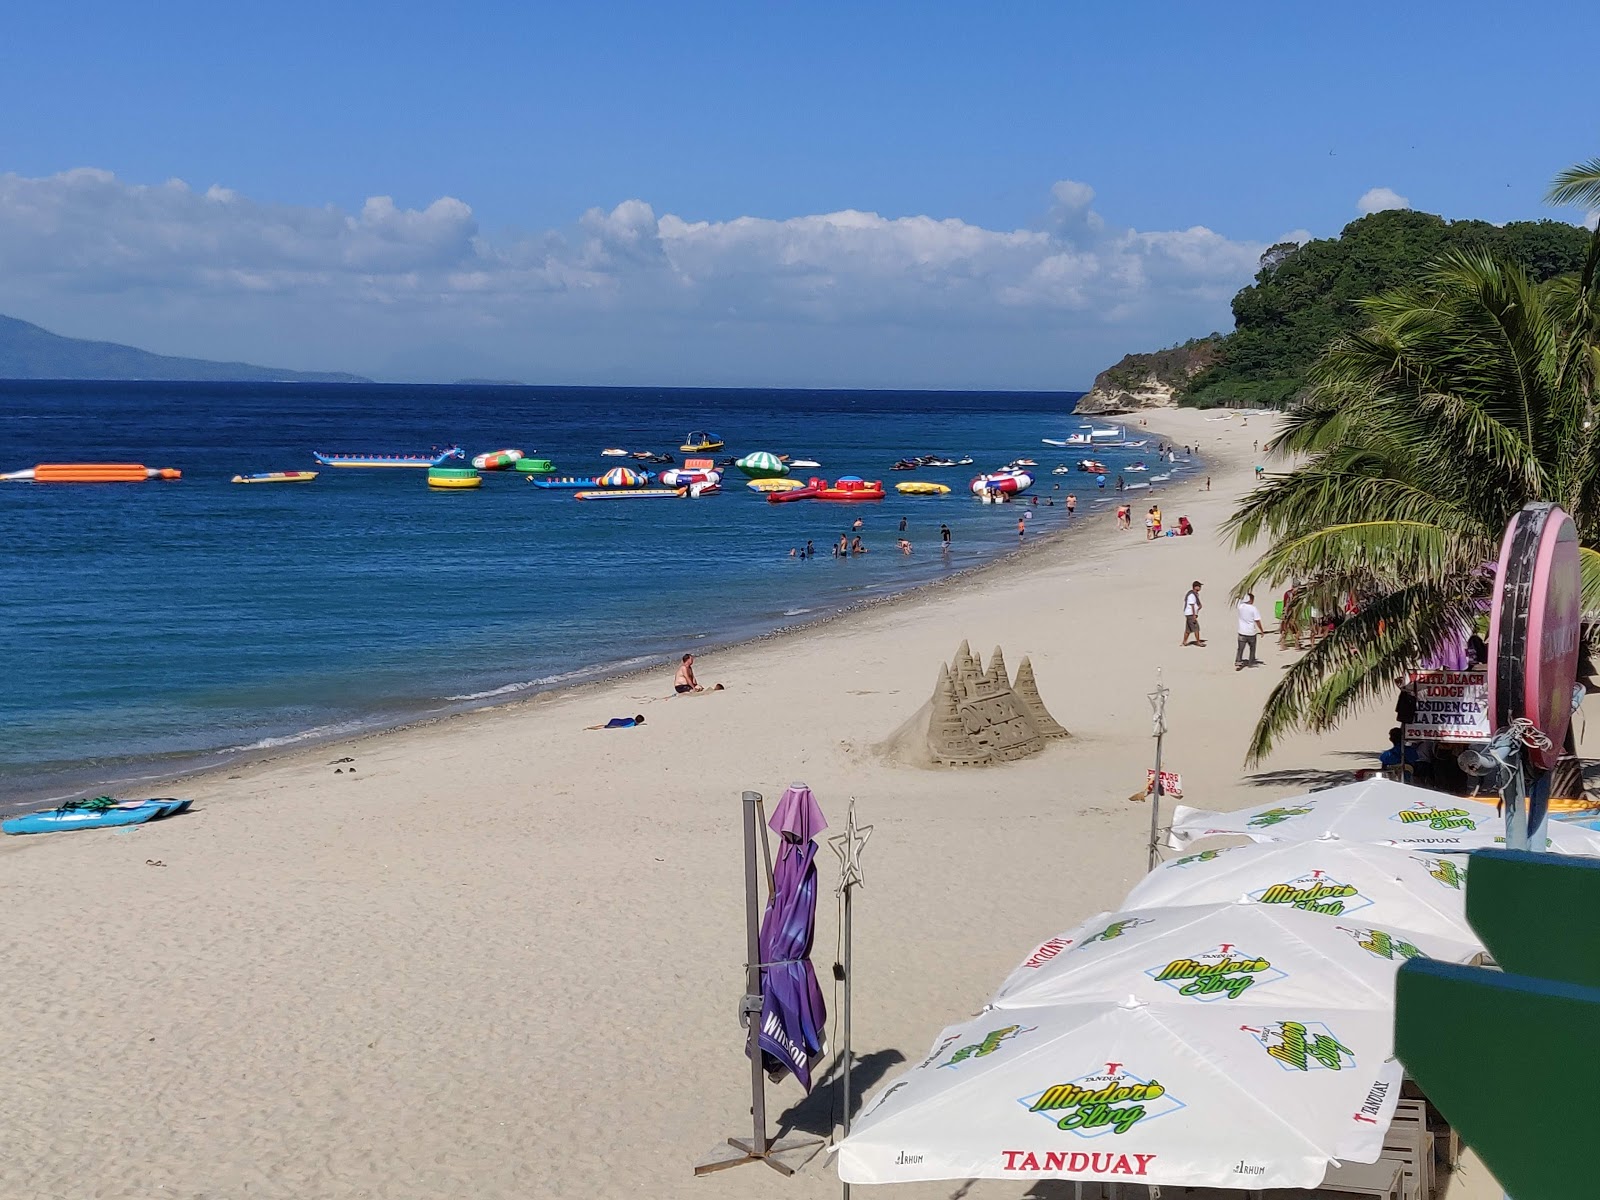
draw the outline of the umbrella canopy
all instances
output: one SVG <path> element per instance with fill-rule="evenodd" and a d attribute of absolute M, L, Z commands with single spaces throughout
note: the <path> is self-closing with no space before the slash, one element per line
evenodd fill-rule
<path fill-rule="evenodd" d="M 746 455 L 735 462 L 735 466 L 748 476 L 758 478 L 786 476 L 789 472 L 789 467 L 776 456 L 770 453 L 758 451 Z"/>
<path fill-rule="evenodd" d="M 609 470 L 597 478 L 597 484 L 602 487 L 630 487 L 639 486 L 648 481 L 648 475 L 625 467 L 619 467 Z"/>
<path fill-rule="evenodd" d="M 809 1093 L 812 1068 L 825 1051 L 826 1008 L 810 957 L 814 932 L 817 884 L 815 836 L 828 825 L 808 786 L 797 784 L 786 790 L 768 822 L 781 839 L 773 874 L 773 888 L 760 929 L 761 979 L 763 1006 L 759 1039 L 768 1075 L 776 1081 L 790 1071 Z"/>
<path fill-rule="evenodd" d="M 862 1184 L 916 1179 L 1038 1177 L 1235 1188 L 1314 1187 L 1332 1160 L 1375 1161 L 1398 1097 L 1401 1069 L 1392 1052 L 1394 974 L 1401 962 L 1420 953 L 1461 962 L 1478 952 L 1473 945 L 1255 902 L 1108 912 L 1035 948 L 976 1019 L 945 1030 L 923 1062 L 893 1080 L 869 1103 L 840 1148 L 840 1178 Z"/>
<path fill-rule="evenodd" d="M 1406 959 L 1423 955 L 1445 961 L 1466 962 L 1482 950 L 1478 943 L 1380 926 L 1356 914 L 1337 921 L 1287 907 L 1237 901 L 1231 904 L 1137 909 L 1102 914 L 1042 944 L 1013 971 L 990 1002 L 1011 1009 L 1129 997 L 1164 1006 L 1216 1005 L 1225 1008 L 1392 1008 L 1395 972 Z"/>
<path fill-rule="evenodd" d="M 1337 921 L 1361 920 L 1472 944 L 1480 942 L 1465 916 L 1465 888 L 1469 858 L 1393 847 L 1320 839 L 1315 841 L 1262 843 L 1198 852 L 1162 863 L 1134 887 L 1122 906 L 1126 909 L 1221 903 L 1239 900 L 1294 909 Z"/>
<path fill-rule="evenodd" d="M 1505 847 L 1504 822 L 1493 803 L 1461 798 L 1384 779 L 1376 778 L 1225 813 L 1178 806 L 1173 813 L 1171 844 L 1182 849 L 1200 838 L 1216 835 L 1241 835 L 1257 841 L 1305 841 L 1327 836 L 1354 842 L 1454 852 Z M 1552 821 L 1546 825 L 1547 849 L 1557 853 L 1600 856 L 1600 831 Z"/>
<path fill-rule="evenodd" d="M 1391 1053 L 1391 1012 L 1287 1007 L 1243 1010 L 1212 1004 L 1177 1011 L 1152 1004 L 1102 1001 L 1026 1009 L 992 1008 L 973 1020 L 945 1029 L 923 1060 L 876 1093 L 839 1147 L 838 1173 L 848 1183 L 889 1183 L 923 1179 L 1044 1177 L 1167 1185 L 1267 1188 L 1317 1186 L 1332 1158 L 1375 1161 L 1399 1094 L 1402 1069 Z"/>

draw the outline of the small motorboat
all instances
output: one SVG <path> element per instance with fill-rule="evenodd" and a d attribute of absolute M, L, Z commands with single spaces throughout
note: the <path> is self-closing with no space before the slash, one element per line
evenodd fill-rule
<path fill-rule="evenodd" d="M 1052 473 L 1058 475 L 1070 474 L 1071 468 L 1065 465 L 1061 465 L 1054 468 Z"/>
<path fill-rule="evenodd" d="M 109 797 L 99 797 L 91 800 L 69 802 L 57 808 L 23 815 L 0 822 L 0 831 L 12 835 L 43 833 L 81 829 L 114 827 L 140 824 L 186 811 L 193 801 L 170 798 L 127 801 L 117 801 Z"/>
<path fill-rule="evenodd" d="M 669 453 L 659 453 L 647 451 L 641 451 L 630 454 L 634 460 L 656 465 L 670 465 L 676 462 L 675 456 Z"/>
<path fill-rule="evenodd" d="M 919 464 L 915 461 L 902 459 L 892 464 L 890 469 L 893 471 L 913 471 L 918 469 Z"/>
<path fill-rule="evenodd" d="M 680 447 L 680 451 L 688 453 L 697 452 L 707 452 L 725 449 L 726 442 L 717 434 L 703 431 L 693 431 L 686 436 L 685 441 Z"/>
<path fill-rule="evenodd" d="M 821 480 L 815 481 L 820 485 L 815 494 L 817 499 L 839 501 L 859 501 L 882 500 L 886 494 L 881 481 L 868 481 L 856 476 L 842 476 L 830 486 Z"/>
<path fill-rule="evenodd" d="M 783 481 L 795 484 L 791 488 L 769 491 L 766 497 L 769 503 L 784 503 L 806 499 L 815 498 L 825 483 L 822 479 L 813 478 L 803 485 L 797 480 Z"/>
<path fill-rule="evenodd" d="M 791 468 L 776 455 L 762 451 L 756 451 L 736 460 L 734 466 L 750 478 L 770 478 L 787 476 Z"/>
<path fill-rule="evenodd" d="M 787 464 L 792 468 L 814 469 L 820 468 L 821 464 L 817 461 L 806 459 L 792 459 Z"/>
<path fill-rule="evenodd" d="M 621 448 L 606 448 L 601 451 L 601 456 L 614 457 L 624 457 L 628 456 L 629 452 Z"/>
<path fill-rule="evenodd" d="M 1033 467 L 1038 465 L 1036 461 L 1029 458 L 1018 458 L 1013 460 L 1009 465 L 1011 467 Z"/>
<path fill-rule="evenodd" d="M 630 499 L 645 498 L 659 499 L 668 498 L 682 498 L 687 494 L 688 488 L 652 487 L 638 487 L 627 489 L 612 488 L 593 490 L 586 489 L 574 491 L 574 498 L 580 500 Z"/>
<path fill-rule="evenodd" d="M 953 490 L 947 485 L 925 481 L 909 481 L 894 485 L 896 490 L 899 494 L 918 496 L 947 495 Z"/>
<path fill-rule="evenodd" d="M 525 457 L 515 462 L 515 470 L 520 473 L 539 475 L 553 474 L 556 469 L 552 461 L 545 458 L 529 458 Z"/>
<path fill-rule="evenodd" d="M 458 446 L 452 446 L 442 450 L 435 450 L 424 453 L 392 453 L 370 454 L 348 453 L 324 453 L 313 451 L 313 456 L 321 465 L 345 468 L 429 468 L 439 466 L 453 458 L 465 458 L 464 451 Z"/>
<path fill-rule="evenodd" d="M 0 474 L 0 481 L 29 481 L 41 483 L 84 483 L 139 482 L 152 479 L 173 480 L 181 478 L 181 471 L 173 468 L 149 468 L 139 464 L 113 463 L 43 463 L 31 468 Z"/>
<path fill-rule="evenodd" d="M 957 460 L 935 456 L 928 456 L 919 460 L 920 465 L 927 468 L 949 468 L 961 465 Z"/>
<path fill-rule="evenodd" d="M 1072 444 L 1068 439 L 1061 439 L 1043 438 L 1041 443 L 1055 447 L 1066 447 Z"/>
<path fill-rule="evenodd" d="M 775 477 L 773 478 L 758 478 L 747 481 L 746 487 L 755 492 L 768 494 L 785 493 L 803 489 L 809 486 L 798 479 Z"/>
<path fill-rule="evenodd" d="M 268 472 L 233 476 L 231 482 L 235 484 L 307 483 L 318 477 L 318 471 L 288 471 L 286 472 Z"/>
<path fill-rule="evenodd" d="M 470 468 L 456 468 L 434 467 L 429 469 L 427 476 L 427 484 L 429 488 L 439 490 L 467 490 L 481 487 L 482 479 L 478 471 Z"/>
<path fill-rule="evenodd" d="M 477 455 L 470 460 L 473 468 L 480 470 L 503 470 L 512 468 L 525 456 L 521 449 L 502 449 Z"/>
<path fill-rule="evenodd" d="M 1107 473 L 1107 469 L 1103 463 L 1097 460 L 1084 459 L 1079 461 L 1076 465 L 1077 471 L 1095 474 L 1103 474 Z"/>

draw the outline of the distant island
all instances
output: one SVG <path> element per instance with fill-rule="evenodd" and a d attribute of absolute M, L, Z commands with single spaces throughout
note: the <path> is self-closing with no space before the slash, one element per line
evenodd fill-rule
<path fill-rule="evenodd" d="M 336 372 L 304 372 L 234 362 L 221 362 L 156 354 L 117 343 L 63 337 L 26 321 L 0 315 L 0 379 L 39 380 L 51 379 L 246 382 L 363 383 L 372 382 L 359 375 Z"/>
<path fill-rule="evenodd" d="M 1302 389 L 1306 371 L 1332 340 L 1363 325 L 1356 301 L 1413 281 L 1446 250 L 1479 248 L 1502 254 L 1520 263 L 1538 282 L 1581 271 L 1589 243 L 1588 230 L 1553 220 L 1513 222 L 1499 226 L 1476 220 L 1447 221 L 1436 215 L 1409 210 L 1388 210 L 1369 215 L 1347 225 L 1338 238 L 1274 245 L 1262 255 L 1254 282 L 1238 292 L 1231 303 L 1236 327 L 1231 334 L 1214 333 L 1165 350 L 1129 355 L 1099 375 L 1075 409 L 1080 413 L 1095 415 L 1166 406 L 1271 406 L 1286 403 Z"/>

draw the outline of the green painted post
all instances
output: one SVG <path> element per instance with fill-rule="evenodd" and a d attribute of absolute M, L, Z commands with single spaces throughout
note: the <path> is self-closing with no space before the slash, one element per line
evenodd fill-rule
<path fill-rule="evenodd" d="M 1584 1098 L 1600 1074 L 1600 861 L 1518 851 L 1485 851 L 1472 854 L 1467 887 L 1468 920 L 1505 971 L 1414 960 L 1402 966 L 1397 979 L 1395 1051 L 1411 1076 L 1480 1157 L 1505 1191 L 1519 1200 L 1557 1200 L 1600 1195 L 1600 1169 L 1594 1157 L 1594 1112 Z"/>

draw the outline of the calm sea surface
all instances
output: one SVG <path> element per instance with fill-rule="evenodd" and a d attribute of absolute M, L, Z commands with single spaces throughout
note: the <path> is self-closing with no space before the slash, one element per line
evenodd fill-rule
<path fill-rule="evenodd" d="M 7 686 L 0 688 L 0 804 L 178 770 L 226 756 L 506 699 L 770 631 L 968 568 L 1014 548 L 1020 505 L 981 506 L 965 492 L 971 475 L 1023 454 L 1038 459 L 1041 496 L 1078 491 L 1081 513 L 1099 508 L 1090 476 L 1051 476 L 1050 467 L 1081 456 L 1040 445 L 1077 429 L 1074 394 L 184 384 L 0 383 L 0 472 L 48 461 L 111 460 L 182 469 L 181 482 L 83 486 L 0 483 L 0 638 Z M 579 502 L 510 473 L 489 473 L 478 492 L 431 493 L 418 470 L 326 470 L 311 485 L 230 486 L 233 473 L 314 467 L 311 450 L 416 450 L 458 442 L 470 454 L 509 445 L 552 458 L 563 473 L 592 474 L 621 461 L 600 457 L 602 447 L 677 451 L 690 428 L 721 432 L 732 455 L 760 449 L 821 461 L 821 474 L 946 481 L 957 491 L 942 499 L 892 497 L 879 504 L 767 503 L 736 481 L 723 494 L 696 501 Z M 972 454 L 976 467 L 889 473 L 898 456 Z M 837 562 L 827 548 L 860 515 L 870 554 Z M 1066 521 L 1061 507 L 1038 507 L 1029 525 L 1042 533 Z M 1100 454 L 1114 468 L 1152 454 L 1154 446 Z M 814 561 L 790 560 L 789 551 L 811 538 L 821 553 Z M 894 548 L 901 516 L 916 550 L 907 558 Z M 952 527 L 953 553 L 938 553 L 939 523 Z"/>

